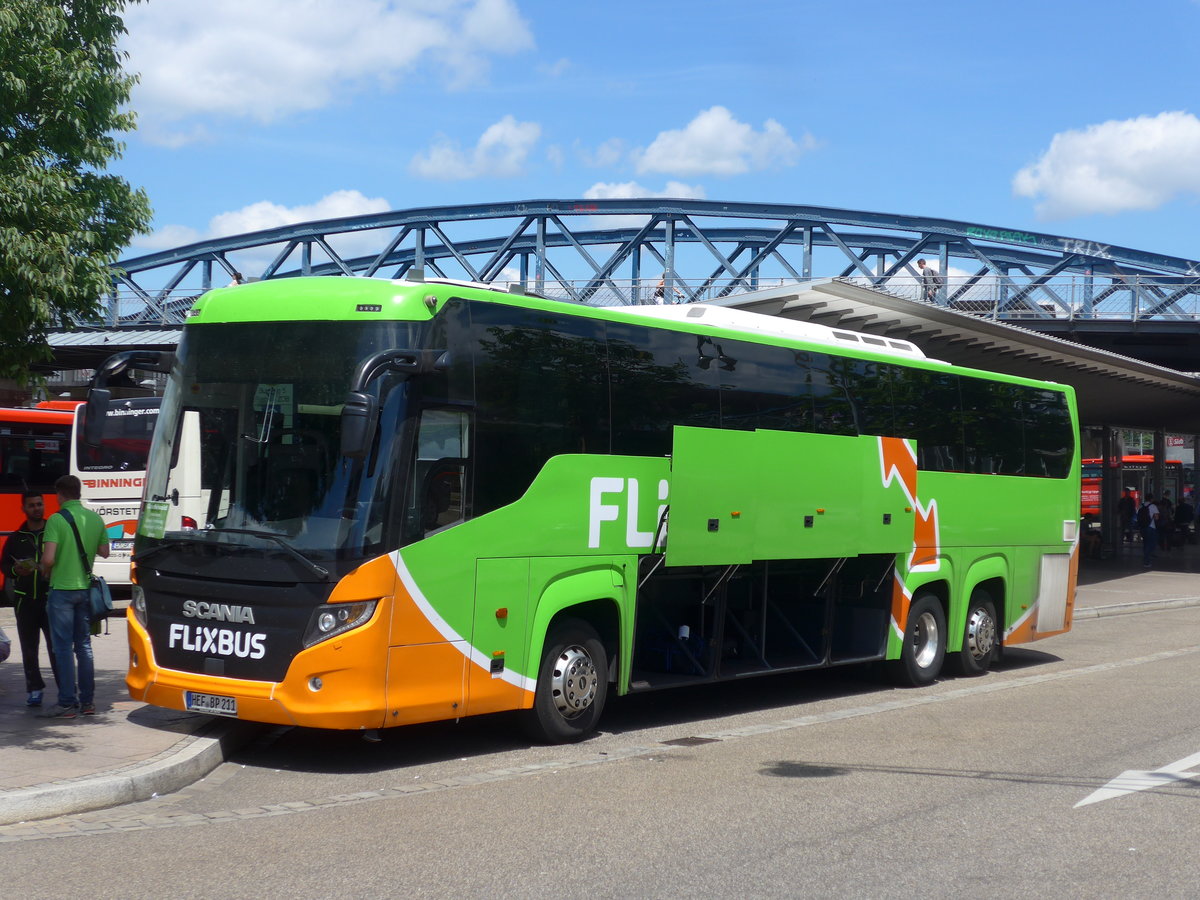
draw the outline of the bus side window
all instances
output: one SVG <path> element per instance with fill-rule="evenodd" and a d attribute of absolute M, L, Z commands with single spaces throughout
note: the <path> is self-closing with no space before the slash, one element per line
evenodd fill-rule
<path fill-rule="evenodd" d="M 414 466 L 413 519 L 419 533 L 430 533 L 461 522 L 466 518 L 467 465 L 470 451 L 468 439 L 469 416 L 460 410 L 427 409 L 422 412 L 417 437 L 417 458 Z"/>

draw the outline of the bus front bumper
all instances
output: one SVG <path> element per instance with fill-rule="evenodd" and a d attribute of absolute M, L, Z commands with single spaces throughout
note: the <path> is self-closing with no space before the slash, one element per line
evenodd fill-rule
<path fill-rule="evenodd" d="M 157 667 L 149 636 L 131 608 L 126 613 L 130 653 L 126 682 L 131 698 L 164 708 L 187 710 L 189 697 L 193 698 L 192 711 L 206 711 L 207 698 L 231 698 L 236 704 L 236 719 L 265 723 L 331 729 L 374 729 L 383 727 L 385 719 L 385 688 L 387 655 L 381 630 L 372 624 L 304 650 L 293 659 L 283 682 L 265 682 L 198 674 Z"/>

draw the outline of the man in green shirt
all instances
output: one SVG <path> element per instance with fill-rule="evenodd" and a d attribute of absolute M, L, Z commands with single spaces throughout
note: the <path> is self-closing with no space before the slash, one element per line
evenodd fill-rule
<path fill-rule="evenodd" d="M 63 475 L 55 483 L 60 510 L 47 520 L 40 568 L 50 585 L 48 605 L 53 650 L 57 665 L 58 703 L 41 714 L 45 718 L 74 718 L 77 714 L 94 715 L 95 674 L 91 642 L 89 589 L 91 568 L 97 555 L 108 558 L 109 544 L 103 520 L 95 513 L 84 508 L 81 502 L 81 482 L 75 475 Z"/>

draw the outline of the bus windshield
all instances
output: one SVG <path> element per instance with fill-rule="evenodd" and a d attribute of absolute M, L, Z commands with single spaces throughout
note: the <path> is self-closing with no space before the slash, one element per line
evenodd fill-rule
<path fill-rule="evenodd" d="M 174 450 L 189 412 L 199 416 L 199 473 L 202 515 L 191 526 L 165 532 L 164 540 L 203 542 L 217 548 L 236 545 L 297 551 L 309 559 L 361 559 L 398 546 L 390 521 L 402 461 L 398 456 L 404 440 L 378 440 L 379 435 L 398 435 L 405 426 L 407 411 L 407 381 L 399 375 L 387 375 L 371 382 L 368 389 L 379 398 L 380 417 L 376 444 L 365 460 L 349 459 L 340 454 L 340 415 L 352 372 L 360 360 L 382 349 L 407 346 L 413 339 L 409 324 L 297 322 L 290 323 L 207 325 L 191 329 L 179 353 L 164 396 L 162 414 L 147 477 L 146 499 L 169 504 L 179 483 L 198 474 L 179 471 Z"/>
<path fill-rule="evenodd" d="M 76 436 L 77 465 L 80 472 L 140 472 L 146 468 L 152 437 L 159 412 L 160 397 L 113 400 L 106 412 L 103 432 L 100 446 L 89 445 L 85 439 L 86 405 L 79 408 Z"/>

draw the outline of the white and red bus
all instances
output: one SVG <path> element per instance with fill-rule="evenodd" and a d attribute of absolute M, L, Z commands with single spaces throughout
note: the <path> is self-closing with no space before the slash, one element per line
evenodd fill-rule
<path fill-rule="evenodd" d="M 63 474 L 73 474 L 81 479 L 83 505 L 99 514 L 105 523 L 111 549 L 108 559 L 96 559 L 95 568 L 118 594 L 128 593 L 130 555 L 141 507 L 149 448 L 159 412 L 160 399 L 157 395 L 113 400 L 106 386 L 108 380 L 131 368 L 153 368 L 159 355 L 138 352 L 113 355 L 98 371 L 91 390 L 104 393 L 102 428 L 88 428 L 89 404 L 80 400 L 42 402 L 31 408 L 0 408 L 0 538 L 5 539 L 23 523 L 22 492 L 36 490 L 44 495 L 47 517 L 58 509 L 54 483 Z M 176 450 L 176 464 L 181 462 L 173 506 L 178 528 L 195 527 L 196 508 L 200 501 L 198 420 L 185 430 Z"/>

